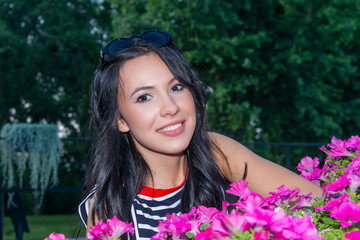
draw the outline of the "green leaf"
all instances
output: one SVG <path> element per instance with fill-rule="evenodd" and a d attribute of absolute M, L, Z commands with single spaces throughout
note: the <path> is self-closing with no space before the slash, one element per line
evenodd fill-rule
<path fill-rule="evenodd" d="M 334 240 L 343 239 L 344 237 L 344 232 L 340 229 L 330 229 L 330 230 L 325 232 L 324 234 L 324 238 L 328 240 Z"/>
<path fill-rule="evenodd" d="M 205 223 L 201 225 L 200 230 L 201 231 L 203 231 L 211 225 L 209 223 Z"/>
<path fill-rule="evenodd" d="M 190 232 L 186 232 L 186 236 L 190 239 L 194 239 L 195 235 L 194 233 Z"/>
<path fill-rule="evenodd" d="M 332 218 L 326 217 L 322 217 L 324 218 L 321 218 L 324 224 L 326 224 L 331 226 L 335 226 L 339 225 L 339 222 L 341 221 Z"/>

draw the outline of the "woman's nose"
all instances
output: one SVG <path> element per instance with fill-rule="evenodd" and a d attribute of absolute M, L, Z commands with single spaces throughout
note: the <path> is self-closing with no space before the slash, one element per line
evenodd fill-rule
<path fill-rule="evenodd" d="M 167 95 L 162 98 L 161 108 L 160 111 L 160 115 L 164 117 L 168 115 L 176 115 L 179 111 L 180 109 L 178 103 L 175 98 L 176 97 L 169 95 Z"/>

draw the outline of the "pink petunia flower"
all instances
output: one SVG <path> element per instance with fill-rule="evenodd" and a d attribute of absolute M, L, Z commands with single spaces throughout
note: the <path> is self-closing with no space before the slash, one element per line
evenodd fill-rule
<path fill-rule="evenodd" d="M 255 206 L 248 206 L 247 210 L 243 215 L 243 216 L 248 224 L 247 228 L 244 230 L 249 230 L 249 228 L 253 229 L 256 231 L 262 231 L 270 229 L 272 219 L 275 213 L 274 211 L 260 208 Z"/>
<path fill-rule="evenodd" d="M 354 154 L 347 150 L 347 145 L 346 141 L 341 140 L 334 137 L 333 136 L 331 143 L 331 144 L 327 145 L 331 148 L 333 148 L 328 152 L 331 154 L 332 158 L 340 157 L 353 156 L 353 155 Z"/>
<path fill-rule="evenodd" d="M 341 226 L 343 228 L 349 227 L 355 223 L 360 222 L 360 208 L 356 203 L 352 201 L 349 201 L 344 203 L 337 209 L 335 209 L 330 212 L 330 216 L 336 219 L 340 220 Z"/>
<path fill-rule="evenodd" d="M 107 221 L 109 234 L 110 237 L 116 236 L 120 238 L 124 233 L 129 233 L 133 235 L 134 233 L 134 229 L 133 224 L 132 222 L 128 223 L 124 222 L 120 220 L 115 216 Z"/>
<path fill-rule="evenodd" d="M 167 214 L 166 216 L 166 220 L 163 221 L 159 221 L 158 229 L 160 233 L 161 232 L 167 233 L 167 235 L 172 237 L 173 240 L 180 239 L 184 237 L 186 233 L 187 232 L 191 230 L 192 226 L 188 221 L 189 219 L 190 214 L 181 214 L 179 217 L 177 214 L 173 213 L 174 214 Z"/>
<path fill-rule="evenodd" d="M 321 146 L 319 149 L 329 156 L 330 154 L 330 153 L 325 146 Z"/>
<path fill-rule="evenodd" d="M 225 192 L 238 196 L 239 196 L 237 203 L 233 204 L 227 204 L 234 206 L 238 209 L 244 211 L 246 211 L 246 204 L 250 202 L 255 205 L 259 207 L 269 207 L 269 206 L 265 200 L 260 194 L 253 192 L 247 188 L 247 182 L 244 180 L 239 181 L 241 182 L 231 184 L 230 186 L 231 188 Z"/>
<path fill-rule="evenodd" d="M 275 205 L 281 207 L 285 204 L 289 204 L 289 203 L 292 199 L 297 197 L 300 190 L 297 188 L 294 190 L 290 190 L 289 186 L 283 185 L 282 186 L 276 189 L 275 192 L 270 192 L 271 196 L 265 199 L 269 205 Z"/>
<path fill-rule="evenodd" d="M 335 209 L 339 208 L 343 203 L 347 202 L 350 196 L 346 193 L 343 194 L 343 195 L 337 198 L 332 198 L 324 205 L 320 207 L 316 206 L 315 208 L 315 212 L 322 211 L 326 211 L 330 212 Z"/>
<path fill-rule="evenodd" d="M 320 183 L 320 178 L 323 172 L 321 171 L 323 170 L 318 168 L 319 164 L 319 158 L 316 157 L 313 159 L 309 157 L 304 157 L 300 162 L 296 168 L 297 169 L 301 172 L 301 176 L 317 184 L 318 186 Z"/>
<path fill-rule="evenodd" d="M 235 204 L 232 205 L 235 206 L 237 210 L 238 209 L 242 211 L 247 211 L 247 207 L 250 203 L 253 206 L 264 208 L 265 207 L 271 207 L 262 196 L 256 193 L 252 192 L 251 193 L 247 195 L 243 195 Z"/>
<path fill-rule="evenodd" d="M 210 222 L 213 214 L 215 214 L 215 209 L 217 213 L 219 211 L 215 208 L 208 208 L 203 206 L 199 206 L 197 210 L 194 206 L 192 209 L 189 213 L 185 214 L 181 214 L 178 219 L 178 221 L 182 221 L 186 222 L 190 225 L 190 229 L 187 231 L 194 234 L 198 234 L 202 225 Z"/>
<path fill-rule="evenodd" d="M 190 229 L 187 231 L 194 234 L 198 234 L 200 231 L 200 230 L 204 223 L 205 224 L 203 220 L 199 219 L 191 219 L 186 222 L 190 224 Z"/>
<path fill-rule="evenodd" d="M 226 201 L 222 201 L 222 211 L 225 213 L 226 212 L 228 207 L 233 205 L 231 204 L 230 203 Z"/>
<path fill-rule="evenodd" d="M 209 239 L 216 240 L 222 240 L 224 239 L 220 234 L 210 227 L 208 228 L 207 228 L 203 231 L 199 233 L 195 236 L 194 240 L 211 240 Z"/>
<path fill-rule="evenodd" d="M 296 168 L 300 171 L 302 172 L 303 171 L 310 172 L 314 172 L 314 168 L 315 170 L 319 165 L 319 158 L 316 157 L 313 159 L 307 156 L 303 158 L 302 158 L 300 162 Z"/>
<path fill-rule="evenodd" d="M 218 209 L 214 208 L 208 208 L 203 206 L 199 206 L 196 211 L 198 215 L 199 219 L 200 220 L 204 223 L 210 223 L 215 216 L 220 212 Z"/>
<path fill-rule="evenodd" d="M 324 192 L 326 193 L 326 197 L 335 196 L 341 194 L 345 192 L 345 187 L 347 187 L 350 180 L 346 175 L 343 175 L 336 179 L 335 178 L 335 182 L 329 182 L 328 185 L 324 185 L 323 188 Z"/>
<path fill-rule="evenodd" d="M 304 207 L 311 207 L 312 205 L 311 201 L 310 203 L 311 198 L 309 197 L 313 194 L 311 193 L 306 194 L 308 195 L 299 195 L 298 200 L 294 207 L 290 209 L 292 210 L 290 211 L 292 211 L 303 208 Z"/>
<path fill-rule="evenodd" d="M 109 237 L 108 232 L 108 224 L 103 222 L 101 219 L 95 226 L 91 227 L 87 234 L 87 239 L 90 240 L 108 240 Z"/>
<path fill-rule="evenodd" d="M 227 238 L 238 232 L 240 230 L 246 230 L 246 224 L 247 224 L 244 217 L 243 217 L 241 213 L 237 212 L 238 211 L 234 210 L 229 214 L 228 214 L 221 212 L 217 215 L 215 216 L 211 225 L 212 229 L 218 233 L 222 238 Z"/>
<path fill-rule="evenodd" d="M 247 188 L 247 184 L 249 184 L 244 180 L 243 179 L 236 183 L 231 183 L 230 185 L 230 189 L 225 192 L 231 194 L 232 194 L 240 197 L 245 194 L 250 194 L 251 191 Z"/>
<path fill-rule="evenodd" d="M 348 185 L 351 192 L 355 192 L 360 186 L 360 176 L 354 172 L 348 172 L 350 173 L 346 173 L 345 175 L 349 180 L 349 181 Z"/>
<path fill-rule="evenodd" d="M 159 240 L 168 239 L 170 237 L 167 232 L 163 231 L 159 231 L 157 234 L 150 238 L 150 240 Z"/>
<path fill-rule="evenodd" d="M 355 151 L 360 150 L 360 138 L 357 134 L 356 136 L 351 136 L 346 142 L 347 149 L 349 149 L 351 151 Z"/>
<path fill-rule="evenodd" d="M 288 218 L 291 220 L 293 228 L 289 229 L 284 229 L 283 234 L 286 240 L 287 239 L 306 239 L 317 240 L 321 240 L 322 238 L 318 236 L 318 232 L 317 229 L 313 223 L 312 224 L 311 218 L 309 214 L 305 215 L 307 216 L 301 217 L 294 217 Z"/>
<path fill-rule="evenodd" d="M 254 236 L 255 240 L 267 240 L 269 239 L 269 235 L 270 231 L 265 231 L 257 232 L 258 231 L 254 232 Z"/>
<path fill-rule="evenodd" d="M 347 171 L 354 171 L 358 173 L 359 175 L 360 173 L 360 154 L 359 154 L 354 158 L 353 158 L 351 162 L 349 164 L 346 170 Z"/>
<path fill-rule="evenodd" d="M 357 231 L 348 232 L 350 233 L 345 233 L 344 236 L 346 239 L 352 240 L 356 240 L 360 239 L 360 230 L 355 230 Z"/>
<path fill-rule="evenodd" d="M 50 234 L 49 237 L 48 237 L 43 240 L 68 240 L 70 239 L 66 239 L 64 234 L 58 234 L 53 232 L 53 233 Z"/>
<path fill-rule="evenodd" d="M 268 213 L 272 215 L 270 220 L 269 225 L 271 231 L 274 235 L 274 236 L 276 240 L 276 237 L 282 238 L 282 233 L 287 229 L 292 229 L 292 227 L 291 216 L 286 215 L 285 211 L 282 209 L 280 209 L 276 212 L 270 212 Z"/>
<path fill-rule="evenodd" d="M 334 136 L 333 138 L 332 136 L 331 143 L 327 145 L 329 147 L 333 149 L 338 147 L 342 145 L 344 141 L 340 139 L 338 139 Z"/>

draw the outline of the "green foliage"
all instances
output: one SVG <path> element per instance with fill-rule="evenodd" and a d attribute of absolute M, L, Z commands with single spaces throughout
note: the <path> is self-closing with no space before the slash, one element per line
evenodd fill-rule
<path fill-rule="evenodd" d="M 330 240 L 334 240 L 343 239 L 344 233 L 343 234 L 342 230 L 338 229 L 332 229 L 328 231 L 325 231 L 324 236 L 324 238 Z"/>
<path fill-rule="evenodd" d="M 72 133 L 76 133 L 86 126 L 88 103 L 88 91 L 92 73 L 98 61 L 98 52 L 100 35 L 103 30 L 97 31 L 98 26 L 95 20 L 99 15 L 96 5 L 88 1 L 71 0 L 66 2 L 45 0 L 39 1 L 1 0 L 0 5 L 0 38 L 2 43 L 10 43 L 0 49 L 1 59 L 0 68 L 3 75 L 1 82 L 0 109 L 1 115 L 0 124 L 7 122 L 43 122 L 54 123 L 61 122 Z"/>
<path fill-rule="evenodd" d="M 151 28 L 165 29 L 171 32 L 177 45 L 182 49 L 188 61 L 198 74 L 210 86 L 208 107 L 209 119 L 214 130 L 219 131 L 243 141 L 263 140 L 268 141 L 324 141 L 331 135 L 342 137 L 349 136 L 359 127 L 358 114 L 350 110 L 359 107 L 360 101 L 357 95 L 360 87 L 358 67 L 359 44 L 357 40 L 360 21 L 357 1 L 293 1 L 211 1 L 110 1 L 114 7 L 113 23 L 114 29 L 111 37 L 125 36 Z"/>
<path fill-rule="evenodd" d="M 98 51 L 107 40 L 120 36 L 125 36 L 151 28 L 163 29 L 172 33 L 174 41 L 183 51 L 188 61 L 198 74 L 209 86 L 208 115 L 212 128 L 243 141 L 325 141 L 330 136 L 347 137 L 359 128 L 359 113 L 349 110 L 358 108 L 360 104 L 358 93 L 360 86 L 358 67 L 359 63 L 359 1 L 296 1 L 284 0 L 240 1 L 200 0 L 166 1 L 152 0 L 148 1 L 110 0 L 97 2 L 74 0 L 68 2 L 44 0 L 40 1 L 0 0 L 0 39 L 3 44 L 0 48 L 1 58 L 7 60 L 0 63 L 0 69 L 3 76 L 0 83 L 0 123 L 20 121 L 63 123 L 70 133 L 76 134 L 79 130 L 86 128 L 88 101 L 88 87 L 92 73 L 98 61 Z"/>

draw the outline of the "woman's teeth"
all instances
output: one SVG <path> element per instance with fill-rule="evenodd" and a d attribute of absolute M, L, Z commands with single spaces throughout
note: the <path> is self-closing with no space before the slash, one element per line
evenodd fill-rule
<path fill-rule="evenodd" d="M 178 124 L 173 125 L 159 130 L 158 132 L 172 131 L 178 128 L 182 125 L 182 123 L 178 123 Z"/>

